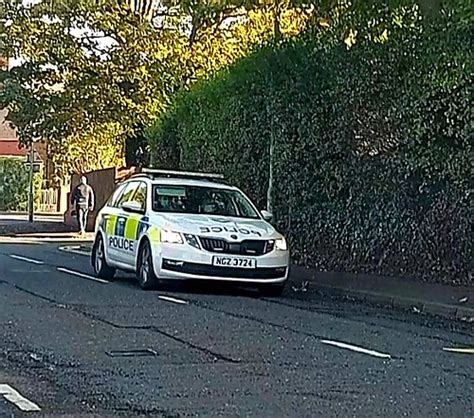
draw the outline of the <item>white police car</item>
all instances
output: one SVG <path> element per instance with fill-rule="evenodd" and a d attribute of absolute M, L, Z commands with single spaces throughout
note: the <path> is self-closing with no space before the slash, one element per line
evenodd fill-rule
<path fill-rule="evenodd" d="M 96 235 L 91 260 L 96 275 L 101 278 L 112 279 L 116 269 L 136 272 L 139 284 L 144 289 L 155 288 L 160 279 L 199 279 L 237 282 L 257 285 L 264 294 L 280 295 L 289 274 L 289 252 L 285 238 L 267 222 L 272 216 L 264 210 L 260 214 L 250 200 L 238 189 L 219 182 L 222 176 L 196 173 L 143 169 L 142 173 L 135 175 L 119 185 L 98 215 L 95 230 Z"/>

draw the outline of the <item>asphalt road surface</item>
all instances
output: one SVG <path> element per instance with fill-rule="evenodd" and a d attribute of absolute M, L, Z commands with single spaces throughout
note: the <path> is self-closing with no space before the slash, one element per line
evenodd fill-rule
<path fill-rule="evenodd" d="M 58 244 L 49 242 L 23 243 L 11 240 L 0 245 L 0 416 L 84 416 L 160 416 L 353 417 L 436 417 L 474 417 L 474 356 L 443 350 L 449 348 L 474 347 L 474 326 L 420 315 L 324 297 L 313 291 L 296 292 L 289 286 L 282 298 L 261 298 L 251 289 L 199 284 L 168 285 L 158 291 L 141 291 L 131 275 L 121 274 L 115 282 L 94 281 L 87 257 L 58 251 Z"/>

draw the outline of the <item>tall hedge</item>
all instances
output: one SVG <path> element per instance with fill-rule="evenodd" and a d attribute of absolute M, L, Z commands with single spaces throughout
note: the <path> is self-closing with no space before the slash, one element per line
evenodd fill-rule
<path fill-rule="evenodd" d="M 335 45 L 323 48 L 317 41 L 307 37 L 275 47 L 267 47 L 209 81 L 196 85 L 192 91 L 179 97 L 172 108 L 149 130 L 148 134 L 156 165 L 197 170 L 221 171 L 264 207 L 268 183 L 270 139 L 275 139 L 275 213 L 278 226 L 289 237 L 295 262 L 321 269 L 416 276 L 435 281 L 472 284 L 472 139 L 473 125 L 472 112 L 473 36 L 472 25 L 464 24 L 442 30 L 436 26 L 401 30 L 390 34 L 386 43 L 360 42 L 350 48 Z"/>
<path fill-rule="evenodd" d="M 0 158 L 0 211 L 23 211 L 27 210 L 28 206 L 29 180 L 29 166 L 19 159 L 7 158 Z M 39 203 L 41 183 L 42 178 L 41 173 L 35 173 L 34 178 L 35 201 L 36 205 Z"/>

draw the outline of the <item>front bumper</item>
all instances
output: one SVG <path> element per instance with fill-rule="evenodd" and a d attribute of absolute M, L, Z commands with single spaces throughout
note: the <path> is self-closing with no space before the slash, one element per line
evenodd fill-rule
<path fill-rule="evenodd" d="M 265 255 L 253 257 L 256 261 L 256 268 L 252 269 L 213 266 L 213 256 L 228 256 L 225 254 L 218 254 L 209 252 L 195 248 L 187 244 L 180 245 L 162 244 L 157 249 L 154 259 L 155 272 L 160 279 L 184 279 L 211 280 L 248 283 L 281 283 L 287 280 L 289 273 L 289 253 L 284 251 L 279 251 L 275 250 Z"/>

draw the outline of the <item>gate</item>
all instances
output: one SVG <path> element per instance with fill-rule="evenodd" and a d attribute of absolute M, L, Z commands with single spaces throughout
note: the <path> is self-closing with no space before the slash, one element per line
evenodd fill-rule
<path fill-rule="evenodd" d="M 59 189 L 51 186 L 47 180 L 44 180 L 39 194 L 38 211 L 44 213 L 58 212 L 58 203 Z"/>

